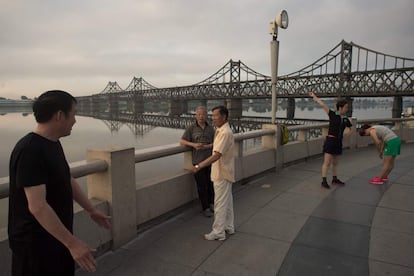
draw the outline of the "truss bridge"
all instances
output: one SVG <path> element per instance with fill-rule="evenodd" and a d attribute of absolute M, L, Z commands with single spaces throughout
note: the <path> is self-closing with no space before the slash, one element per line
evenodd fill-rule
<path fill-rule="evenodd" d="M 414 96 L 413 80 L 414 76 L 414 59 L 387 54 L 372 50 L 356 44 L 343 40 L 326 54 L 311 64 L 295 72 L 277 77 L 277 98 L 287 98 L 290 108 L 286 117 L 291 117 L 295 98 L 308 97 L 308 92 L 313 91 L 320 97 L 344 97 L 352 100 L 353 97 L 394 97 L 395 110 L 402 110 L 402 96 Z M 192 85 L 162 88 L 158 88 L 141 78 L 134 77 L 129 85 L 124 90 L 115 82 L 109 82 L 105 88 L 100 93 L 89 96 L 78 97 L 82 107 L 88 107 L 116 109 L 122 103 L 127 104 L 134 113 L 144 114 L 144 103 L 168 101 L 170 115 L 179 116 L 188 112 L 188 101 L 199 101 L 203 106 L 210 100 L 221 100 L 229 108 L 232 118 L 241 118 L 242 99 L 271 98 L 271 77 L 253 70 L 241 61 L 230 60 L 216 72 L 206 79 Z"/>

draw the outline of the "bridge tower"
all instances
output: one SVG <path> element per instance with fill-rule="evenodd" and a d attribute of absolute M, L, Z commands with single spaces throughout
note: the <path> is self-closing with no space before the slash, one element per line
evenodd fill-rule
<path fill-rule="evenodd" d="M 351 74 L 352 66 L 352 44 L 346 42 L 342 39 L 341 50 L 341 61 L 339 77 L 339 96 L 348 94 L 349 90 L 351 89 L 352 73 Z M 352 105 L 353 99 L 350 97 L 346 97 L 348 104 L 348 109 L 347 116 L 352 118 Z"/>
<path fill-rule="evenodd" d="M 232 119 L 237 119 L 241 117 L 242 117 L 242 98 L 236 96 L 241 96 L 240 81 L 240 61 L 234 61 L 230 60 L 230 78 L 229 93 L 231 97 L 226 99 L 226 104 L 227 108 L 229 111 L 229 118 Z"/>
<path fill-rule="evenodd" d="M 110 114 L 115 114 L 119 113 L 119 95 L 118 95 L 114 93 L 109 93 L 109 99 L 108 97 L 109 106 L 109 110 Z"/>
<path fill-rule="evenodd" d="M 168 102 L 168 108 L 170 117 L 171 116 L 179 116 L 182 114 L 183 104 L 182 100 L 178 98 L 170 98 Z"/>
<path fill-rule="evenodd" d="M 402 96 L 394 96 L 393 102 L 392 113 L 392 118 L 401 118 L 401 116 L 403 109 L 403 101 Z"/>
<path fill-rule="evenodd" d="M 294 119 L 295 115 L 295 98 L 288 98 L 287 101 L 287 109 L 286 113 L 287 115 L 287 119 Z"/>
<path fill-rule="evenodd" d="M 144 112 L 144 102 L 143 95 L 135 92 L 136 93 L 132 93 L 133 105 L 133 110 L 134 114 L 143 114 Z"/>

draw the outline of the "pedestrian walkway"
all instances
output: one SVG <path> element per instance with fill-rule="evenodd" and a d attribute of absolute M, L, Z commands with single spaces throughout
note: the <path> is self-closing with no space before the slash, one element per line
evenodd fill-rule
<path fill-rule="evenodd" d="M 205 241 L 202 234 L 210 232 L 213 219 L 202 216 L 197 204 L 173 218 L 141 234 L 134 240 L 120 249 L 98 258 L 98 271 L 93 274 L 78 271 L 76 275 L 195 275 L 308 275 L 359 275 L 414 275 L 414 144 L 403 144 L 402 155 L 397 158 L 395 168 L 385 185 L 371 185 L 368 180 L 378 174 L 381 164 L 374 147 L 345 151 L 339 163 L 339 178 L 347 183 L 344 187 L 332 187 L 329 191 L 320 187 L 320 172 L 323 158 L 317 158 L 288 167 L 275 173 L 268 174 L 244 185 L 234 185 L 234 202 L 236 234 L 227 237 L 226 241 Z"/>

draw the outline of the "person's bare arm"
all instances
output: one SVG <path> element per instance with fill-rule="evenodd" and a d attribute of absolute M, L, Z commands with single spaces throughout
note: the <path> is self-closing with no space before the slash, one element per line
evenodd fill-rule
<path fill-rule="evenodd" d="M 372 138 L 373 139 L 375 144 L 380 158 L 382 158 L 383 150 L 385 145 L 378 137 L 376 133 L 375 129 L 371 129 L 369 133 Z"/>
<path fill-rule="evenodd" d="M 76 238 L 63 224 L 55 212 L 46 201 L 46 190 L 45 185 L 38 185 L 40 186 L 25 187 L 24 190 L 27 198 L 29 211 L 46 231 L 67 247 L 73 258 L 79 265 L 83 269 L 90 272 L 94 272 L 96 269 L 96 264 L 92 252 L 95 250 L 86 245 L 84 242 Z"/>
<path fill-rule="evenodd" d="M 212 155 L 198 164 L 196 164 L 200 167 L 196 168 L 194 167 L 190 170 L 193 174 L 194 173 L 198 171 L 203 168 L 208 166 L 220 159 L 222 155 L 221 153 L 214 151 Z"/>
<path fill-rule="evenodd" d="M 90 216 L 99 226 L 104 227 L 109 229 L 111 227 L 110 220 L 111 217 L 106 215 L 100 211 L 96 209 L 87 197 L 83 192 L 80 187 L 76 180 L 77 179 L 71 178 L 72 189 L 73 195 L 73 199 L 83 208 L 88 212 Z"/>
<path fill-rule="evenodd" d="M 329 107 L 320 99 L 313 93 L 315 92 L 309 92 L 309 96 L 313 98 L 313 100 L 321 106 L 326 113 L 329 113 Z"/>
<path fill-rule="evenodd" d="M 188 146 L 196 149 L 200 149 L 203 148 L 203 144 L 201 143 L 195 143 L 188 141 L 184 139 L 181 139 L 180 141 L 180 145 Z"/>

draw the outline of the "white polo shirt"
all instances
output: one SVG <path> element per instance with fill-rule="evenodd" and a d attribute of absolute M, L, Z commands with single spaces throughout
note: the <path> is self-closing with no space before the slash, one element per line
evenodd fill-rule
<path fill-rule="evenodd" d="M 234 138 L 233 133 L 227 121 L 225 124 L 224 124 L 216 130 L 213 145 L 213 152 L 217 152 L 221 154 L 221 158 L 212 164 L 211 175 L 211 179 L 214 183 L 214 181 L 226 180 L 230 182 L 235 182 L 234 173 Z"/>

